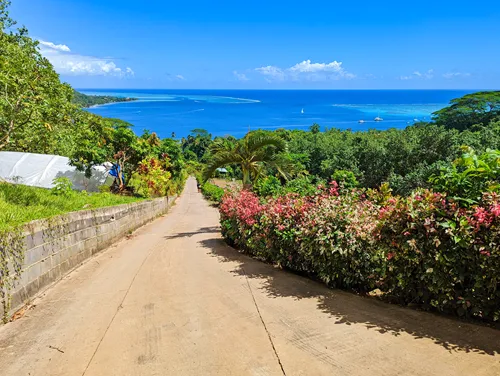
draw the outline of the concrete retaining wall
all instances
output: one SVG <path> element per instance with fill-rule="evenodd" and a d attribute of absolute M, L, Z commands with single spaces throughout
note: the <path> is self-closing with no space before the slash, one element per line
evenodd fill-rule
<path fill-rule="evenodd" d="M 96 253 L 102 250 L 144 224 L 167 212 L 174 202 L 175 197 L 170 197 L 135 203 L 84 211 L 75 212 L 49 219 L 33 221 L 26 226 L 25 239 L 26 245 L 25 256 L 21 278 L 12 292 L 12 313 L 48 285 L 62 278 L 71 270 Z"/>

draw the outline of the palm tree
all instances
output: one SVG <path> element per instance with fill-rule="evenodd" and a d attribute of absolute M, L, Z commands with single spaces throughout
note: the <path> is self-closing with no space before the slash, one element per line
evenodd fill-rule
<path fill-rule="evenodd" d="M 217 140 L 210 148 L 210 158 L 203 172 L 203 178 L 207 180 L 212 177 L 215 172 L 218 168 L 233 164 L 240 164 L 242 172 L 244 188 L 249 189 L 252 185 L 263 173 L 263 168 L 268 167 L 275 168 L 278 172 L 286 178 L 288 178 L 287 167 L 287 161 L 279 155 L 287 150 L 286 142 L 276 135 L 260 131 L 254 131 L 248 133 L 245 137 L 234 142 L 228 142 L 224 139 Z"/>

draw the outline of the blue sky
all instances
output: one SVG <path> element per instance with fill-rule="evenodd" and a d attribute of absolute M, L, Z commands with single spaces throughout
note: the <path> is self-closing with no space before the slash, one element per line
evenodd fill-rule
<path fill-rule="evenodd" d="M 475 3 L 462 0 L 421 0 L 417 2 L 391 1 L 289 1 L 256 0 L 250 1 L 88 0 L 13 0 L 12 17 L 28 27 L 31 35 L 40 40 L 43 53 L 51 60 L 62 79 L 79 88 L 161 88 L 324 89 L 500 89 L 500 5 L 498 1 L 484 0 Z"/>

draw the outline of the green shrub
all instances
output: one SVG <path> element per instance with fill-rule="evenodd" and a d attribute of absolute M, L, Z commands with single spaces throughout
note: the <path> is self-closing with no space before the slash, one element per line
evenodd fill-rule
<path fill-rule="evenodd" d="M 301 196 L 310 196 L 316 194 L 318 191 L 318 186 L 325 186 L 326 182 L 323 180 L 318 178 L 307 176 L 305 176 L 289 180 L 281 190 L 280 194 L 283 195 L 289 193 L 295 193 Z"/>
<path fill-rule="evenodd" d="M 70 179 L 65 177 L 58 177 L 60 178 L 55 178 L 53 181 L 54 186 L 51 190 L 52 194 L 59 196 L 68 197 L 72 195 L 73 191 L 72 189 L 73 185 Z"/>
<path fill-rule="evenodd" d="M 429 179 L 435 190 L 441 192 L 445 192 L 456 199 L 468 204 L 479 203 L 484 192 L 500 192 L 500 151 L 488 149 L 484 154 L 477 155 L 473 149 L 468 147 L 463 147 L 464 154 L 451 165 L 442 169 L 440 175 L 434 175 Z"/>
<path fill-rule="evenodd" d="M 274 176 L 268 176 L 264 178 L 257 181 L 254 185 L 254 190 L 258 195 L 262 197 L 273 196 L 279 193 L 281 189 L 281 183 L 279 179 Z"/>
<path fill-rule="evenodd" d="M 221 188 L 207 181 L 201 186 L 202 193 L 207 199 L 216 203 L 219 203 L 222 199 L 223 196 L 225 192 L 224 189 Z"/>
<path fill-rule="evenodd" d="M 346 170 L 337 170 L 332 174 L 331 179 L 332 181 L 336 181 L 342 188 L 351 189 L 349 188 L 354 188 L 359 186 L 359 184 L 353 172 Z"/>
<path fill-rule="evenodd" d="M 171 174 L 167 169 L 169 166 L 169 161 L 165 160 L 161 161 L 155 158 L 148 158 L 139 163 L 137 170 L 133 174 L 128 184 L 129 186 L 133 188 L 135 193 L 145 198 L 154 197 L 159 197 L 167 195 L 171 189 L 172 182 L 171 178 Z"/>

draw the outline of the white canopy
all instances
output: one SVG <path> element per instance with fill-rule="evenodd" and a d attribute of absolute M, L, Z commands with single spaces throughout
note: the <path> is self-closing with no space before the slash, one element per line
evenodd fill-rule
<path fill-rule="evenodd" d="M 86 178 L 83 172 L 80 172 L 74 167 L 69 164 L 69 158 L 61 156 L 18 152 L 0 152 L 0 180 L 4 180 L 13 183 L 46 188 L 52 188 L 54 179 L 60 177 L 67 177 L 72 181 L 74 189 L 79 190 L 94 191 L 98 191 L 98 187 L 109 182 L 106 182 L 108 177 L 112 182 L 113 178 L 109 176 L 109 169 L 112 165 L 106 166 L 98 166 L 93 168 L 91 179 Z"/>

